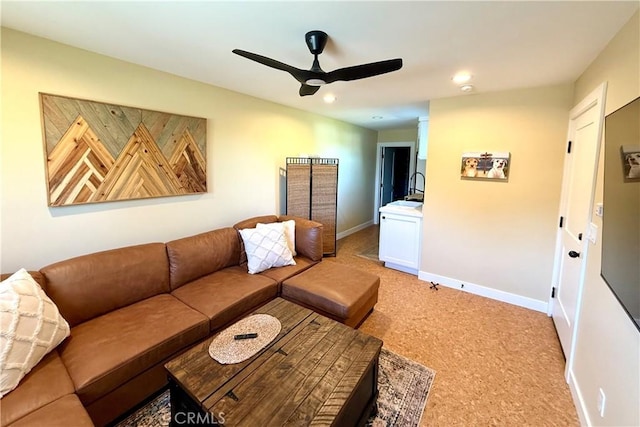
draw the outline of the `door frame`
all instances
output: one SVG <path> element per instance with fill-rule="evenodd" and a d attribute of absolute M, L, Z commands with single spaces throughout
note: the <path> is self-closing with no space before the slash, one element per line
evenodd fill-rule
<path fill-rule="evenodd" d="M 375 174 L 373 219 L 374 224 L 379 224 L 379 219 L 378 210 L 380 206 L 380 188 L 381 182 L 380 177 L 382 168 L 381 157 L 383 148 L 390 147 L 406 147 L 410 148 L 410 162 L 409 167 L 410 175 L 416 172 L 416 141 L 409 141 L 407 142 L 378 142 L 376 150 L 376 170 Z"/>
<path fill-rule="evenodd" d="M 567 136 L 567 143 L 571 140 L 574 130 L 574 120 L 591 108 L 595 106 L 601 119 L 597 132 L 596 143 L 596 154 L 593 177 L 589 191 L 589 211 L 587 215 L 586 229 L 582 232 L 584 236 L 588 236 L 588 229 L 593 219 L 593 208 L 602 146 L 607 82 L 605 81 L 590 93 L 580 102 L 569 111 L 569 126 Z M 580 318 L 582 307 L 582 299 L 588 259 L 589 239 L 584 237 L 581 246 L 581 261 L 577 295 L 575 318 L 573 320 L 573 329 L 568 354 L 565 354 L 566 361 L 565 370 L 565 379 L 569 383 L 572 370 L 578 328 L 580 324 Z M 557 231 L 551 288 L 558 287 L 561 272 L 560 268 L 564 254 L 562 248 L 563 228 L 558 227 Z M 558 219 L 566 214 L 569 182 L 568 181 L 568 166 L 570 162 L 570 154 L 566 152 L 564 160 L 562 186 Z M 548 315 L 552 318 L 555 302 L 552 293 L 552 289 L 549 289 Z"/>

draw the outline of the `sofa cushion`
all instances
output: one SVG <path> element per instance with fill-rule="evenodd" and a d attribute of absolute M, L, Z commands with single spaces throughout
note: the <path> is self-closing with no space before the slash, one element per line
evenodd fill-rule
<path fill-rule="evenodd" d="M 0 283 L 0 398 L 15 388 L 23 377 L 48 353 L 61 343 L 69 334 L 69 325 L 60 314 L 58 309 L 37 283 L 24 268 Z"/>
<path fill-rule="evenodd" d="M 279 267 L 296 264 L 292 254 L 288 247 L 284 231 L 284 226 L 278 227 L 268 227 L 245 229 L 239 231 L 243 241 L 247 257 L 248 272 L 251 274 L 259 273 L 273 267 Z"/>
<path fill-rule="evenodd" d="M 59 308 L 62 315 L 72 327 L 101 315 L 161 293 L 169 292 L 169 270 L 165 245 L 161 243 L 151 243 L 106 251 L 78 257 L 53 264 L 40 269 L 47 281 L 46 291 Z"/>
<path fill-rule="evenodd" d="M 270 278 L 274 280 L 279 284 L 280 284 L 285 280 L 291 277 L 304 271 L 317 263 L 319 261 L 313 261 L 308 258 L 302 256 L 298 256 L 294 258 L 296 264 L 277 268 L 272 268 L 264 271 L 259 274 Z"/>
<path fill-rule="evenodd" d="M 166 243 L 170 271 L 171 289 L 176 289 L 186 283 L 212 273 L 223 268 L 239 264 L 241 247 L 236 230 L 230 227 L 220 229 L 176 240 Z"/>
<path fill-rule="evenodd" d="M 277 215 L 265 215 L 263 216 L 259 216 L 246 219 L 233 225 L 233 228 L 238 231 L 244 229 L 252 228 L 256 228 L 258 223 L 268 224 L 279 221 Z M 247 262 L 246 252 L 244 246 L 244 244 L 241 237 L 238 237 L 241 247 L 240 259 L 239 263 L 243 264 Z"/>
<path fill-rule="evenodd" d="M 57 352 L 53 351 L 47 355 L 23 378 L 18 387 L 1 399 L 0 425 L 5 426 L 50 403 L 61 397 L 74 392 L 74 386 Z"/>
<path fill-rule="evenodd" d="M 289 249 L 294 257 L 297 255 L 295 247 L 295 222 L 296 221 L 292 220 L 285 221 L 265 224 L 261 223 L 256 224 L 256 228 L 275 228 L 276 230 L 283 229 L 285 238 Z"/>
<path fill-rule="evenodd" d="M 104 396 L 85 406 L 85 408 L 96 425 L 101 426 L 113 426 L 113 421 L 122 415 L 140 406 L 140 403 L 147 401 L 161 389 L 166 388 L 168 381 L 167 372 L 164 365 L 177 356 L 172 355 L 168 358 L 121 385 Z M 161 427 L 151 424 L 146 427 Z M 164 425 L 169 427 L 169 419 Z M 134 424 L 128 427 L 136 427 Z M 187 424 L 181 427 L 189 427 Z M 143 427 L 146 425 L 141 423 Z"/>
<path fill-rule="evenodd" d="M 282 296 L 291 301 L 300 303 L 305 306 L 316 307 L 331 317 L 351 326 L 359 323 L 362 319 L 373 307 L 377 301 L 380 279 L 376 275 L 334 262 L 324 262 L 320 263 L 305 271 L 286 280 L 282 284 Z"/>
<path fill-rule="evenodd" d="M 71 337 L 59 347 L 59 352 L 83 404 L 87 405 L 144 371 L 152 367 L 172 354 L 184 349 L 189 345 L 207 336 L 209 331 L 207 318 L 168 294 L 161 294 L 97 317 L 72 328 Z"/>
<path fill-rule="evenodd" d="M 9 426 L 14 427 L 32 427 L 36 426 L 59 427 L 89 427 L 95 426 L 76 394 L 68 394 L 27 415 Z"/>
<path fill-rule="evenodd" d="M 175 297 L 207 316 L 210 320 L 210 331 L 216 331 L 228 323 L 277 296 L 278 286 L 274 280 L 264 276 L 247 274 L 245 267 L 237 266 L 221 270 L 185 285 L 172 292 Z"/>

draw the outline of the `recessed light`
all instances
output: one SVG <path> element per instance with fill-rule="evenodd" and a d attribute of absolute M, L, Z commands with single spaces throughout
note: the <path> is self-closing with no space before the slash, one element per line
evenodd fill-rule
<path fill-rule="evenodd" d="M 469 92 L 473 91 L 474 88 L 475 87 L 469 84 L 467 84 L 465 85 L 460 86 L 460 90 L 464 92 Z"/>
<path fill-rule="evenodd" d="M 471 80 L 471 74 L 467 72 L 458 72 L 452 79 L 454 83 L 458 84 L 462 84 L 466 83 Z"/>
<path fill-rule="evenodd" d="M 331 103 L 335 102 L 337 98 L 336 97 L 334 94 L 328 93 L 324 95 L 323 99 L 325 103 Z"/>

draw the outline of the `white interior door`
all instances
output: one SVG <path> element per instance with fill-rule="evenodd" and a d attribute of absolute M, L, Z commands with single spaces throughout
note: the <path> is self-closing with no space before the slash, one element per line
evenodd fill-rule
<path fill-rule="evenodd" d="M 603 109 L 606 86 L 604 83 L 571 111 L 569 126 L 568 148 L 565 160 L 561 205 L 561 224 L 557 238 L 555 270 L 555 302 L 552 298 L 551 312 L 566 359 L 568 368 L 572 359 L 576 326 L 579 319 L 580 304 L 586 266 L 588 247 L 587 235 L 591 219 L 596 175 L 602 135 Z"/>

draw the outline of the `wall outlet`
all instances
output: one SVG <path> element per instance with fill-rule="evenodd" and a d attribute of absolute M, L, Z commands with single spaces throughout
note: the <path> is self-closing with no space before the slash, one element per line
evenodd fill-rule
<path fill-rule="evenodd" d="M 600 417 L 604 417 L 606 398 L 605 394 L 602 388 L 599 388 L 597 407 Z"/>

